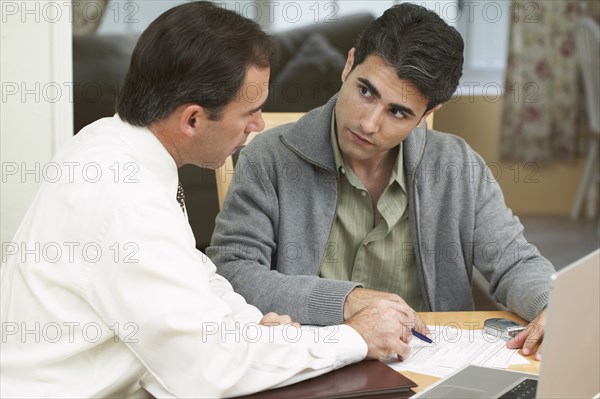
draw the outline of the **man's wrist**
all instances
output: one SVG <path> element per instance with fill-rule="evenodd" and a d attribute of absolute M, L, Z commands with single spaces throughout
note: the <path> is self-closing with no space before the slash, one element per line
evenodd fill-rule
<path fill-rule="evenodd" d="M 355 294 L 357 289 L 361 289 L 364 287 L 360 286 L 354 286 L 348 293 L 345 298 L 344 303 L 343 314 L 344 320 L 347 320 L 353 316 L 356 312 L 353 306 L 352 295 Z"/>

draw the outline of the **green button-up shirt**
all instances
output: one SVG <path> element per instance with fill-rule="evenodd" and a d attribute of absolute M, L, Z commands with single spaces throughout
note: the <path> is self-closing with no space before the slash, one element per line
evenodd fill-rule
<path fill-rule="evenodd" d="M 338 145 L 334 113 L 332 117 L 331 132 L 331 139 L 339 185 L 336 215 L 320 270 L 320 276 L 325 278 L 358 282 L 366 288 L 395 293 L 402 297 L 414 310 L 421 311 L 426 309 L 421 294 L 418 281 L 414 247 L 411 240 L 408 216 L 407 195 L 403 164 L 402 143 L 398 152 L 398 158 L 387 186 L 377 202 L 377 208 L 382 218 L 375 224 L 376 215 L 374 211 L 370 194 L 351 168 L 344 164 Z"/>

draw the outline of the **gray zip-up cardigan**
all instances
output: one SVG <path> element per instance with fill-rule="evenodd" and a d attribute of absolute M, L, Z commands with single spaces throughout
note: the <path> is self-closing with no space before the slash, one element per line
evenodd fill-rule
<path fill-rule="evenodd" d="M 318 276 L 335 216 L 338 191 L 337 176 L 330 139 L 331 115 L 337 99 L 335 95 L 327 104 L 308 113 L 296 123 L 281 126 L 259 135 L 241 152 L 223 209 L 218 215 L 211 245 L 206 252 L 216 265 L 218 272 L 230 281 L 234 289 L 262 311 L 289 314 L 294 320 L 303 324 L 329 325 L 342 323 L 344 301 L 349 292 L 361 283 L 323 279 Z M 473 309 L 471 285 L 472 267 L 476 266 L 490 283 L 490 291 L 495 299 L 528 320 L 532 319 L 547 305 L 554 268 L 523 236 L 523 226 L 505 205 L 500 188 L 482 159 L 461 138 L 427 129 L 424 124 L 405 139 L 403 146 L 412 243 L 399 243 L 404 251 L 415 251 L 419 282 L 424 301 L 431 311 L 457 311 Z"/>

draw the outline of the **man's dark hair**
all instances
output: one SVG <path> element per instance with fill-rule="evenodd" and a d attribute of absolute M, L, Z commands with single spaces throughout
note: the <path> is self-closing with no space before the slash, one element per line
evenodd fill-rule
<path fill-rule="evenodd" d="M 398 77 L 413 84 L 428 101 L 428 110 L 450 99 L 457 87 L 462 73 L 464 44 L 460 34 L 439 17 L 436 13 L 418 5 L 403 2 L 385 11 L 383 15 L 370 24 L 361 34 L 357 42 L 353 68 L 360 64 L 370 55 L 376 55 L 384 59 L 388 65 L 396 70 Z"/>
<path fill-rule="evenodd" d="M 276 48 L 272 38 L 261 30 L 258 24 L 236 13 L 209 2 L 201 1 L 181 5 L 168 10 L 151 23 L 140 37 L 133 52 L 128 72 L 118 102 L 117 111 L 122 120 L 137 126 L 147 126 L 170 115 L 176 108 L 184 104 L 197 104 L 207 109 L 210 118 L 216 120 L 220 118 L 220 113 L 225 106 L 232 101 L 244 83 L 247 68 L 251 66 L 268 67 L 276 55 Z"/>

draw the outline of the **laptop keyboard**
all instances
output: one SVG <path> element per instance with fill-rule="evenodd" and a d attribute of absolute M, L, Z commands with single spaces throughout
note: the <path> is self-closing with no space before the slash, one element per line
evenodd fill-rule
<path fill-rule="evenodd" d="M 513 388 L 509 391 L 502 395 L 499 399 L 534 399 L 536 394 L 538 380 L 534 379 L 526 379 L 520 383 Z"/>

